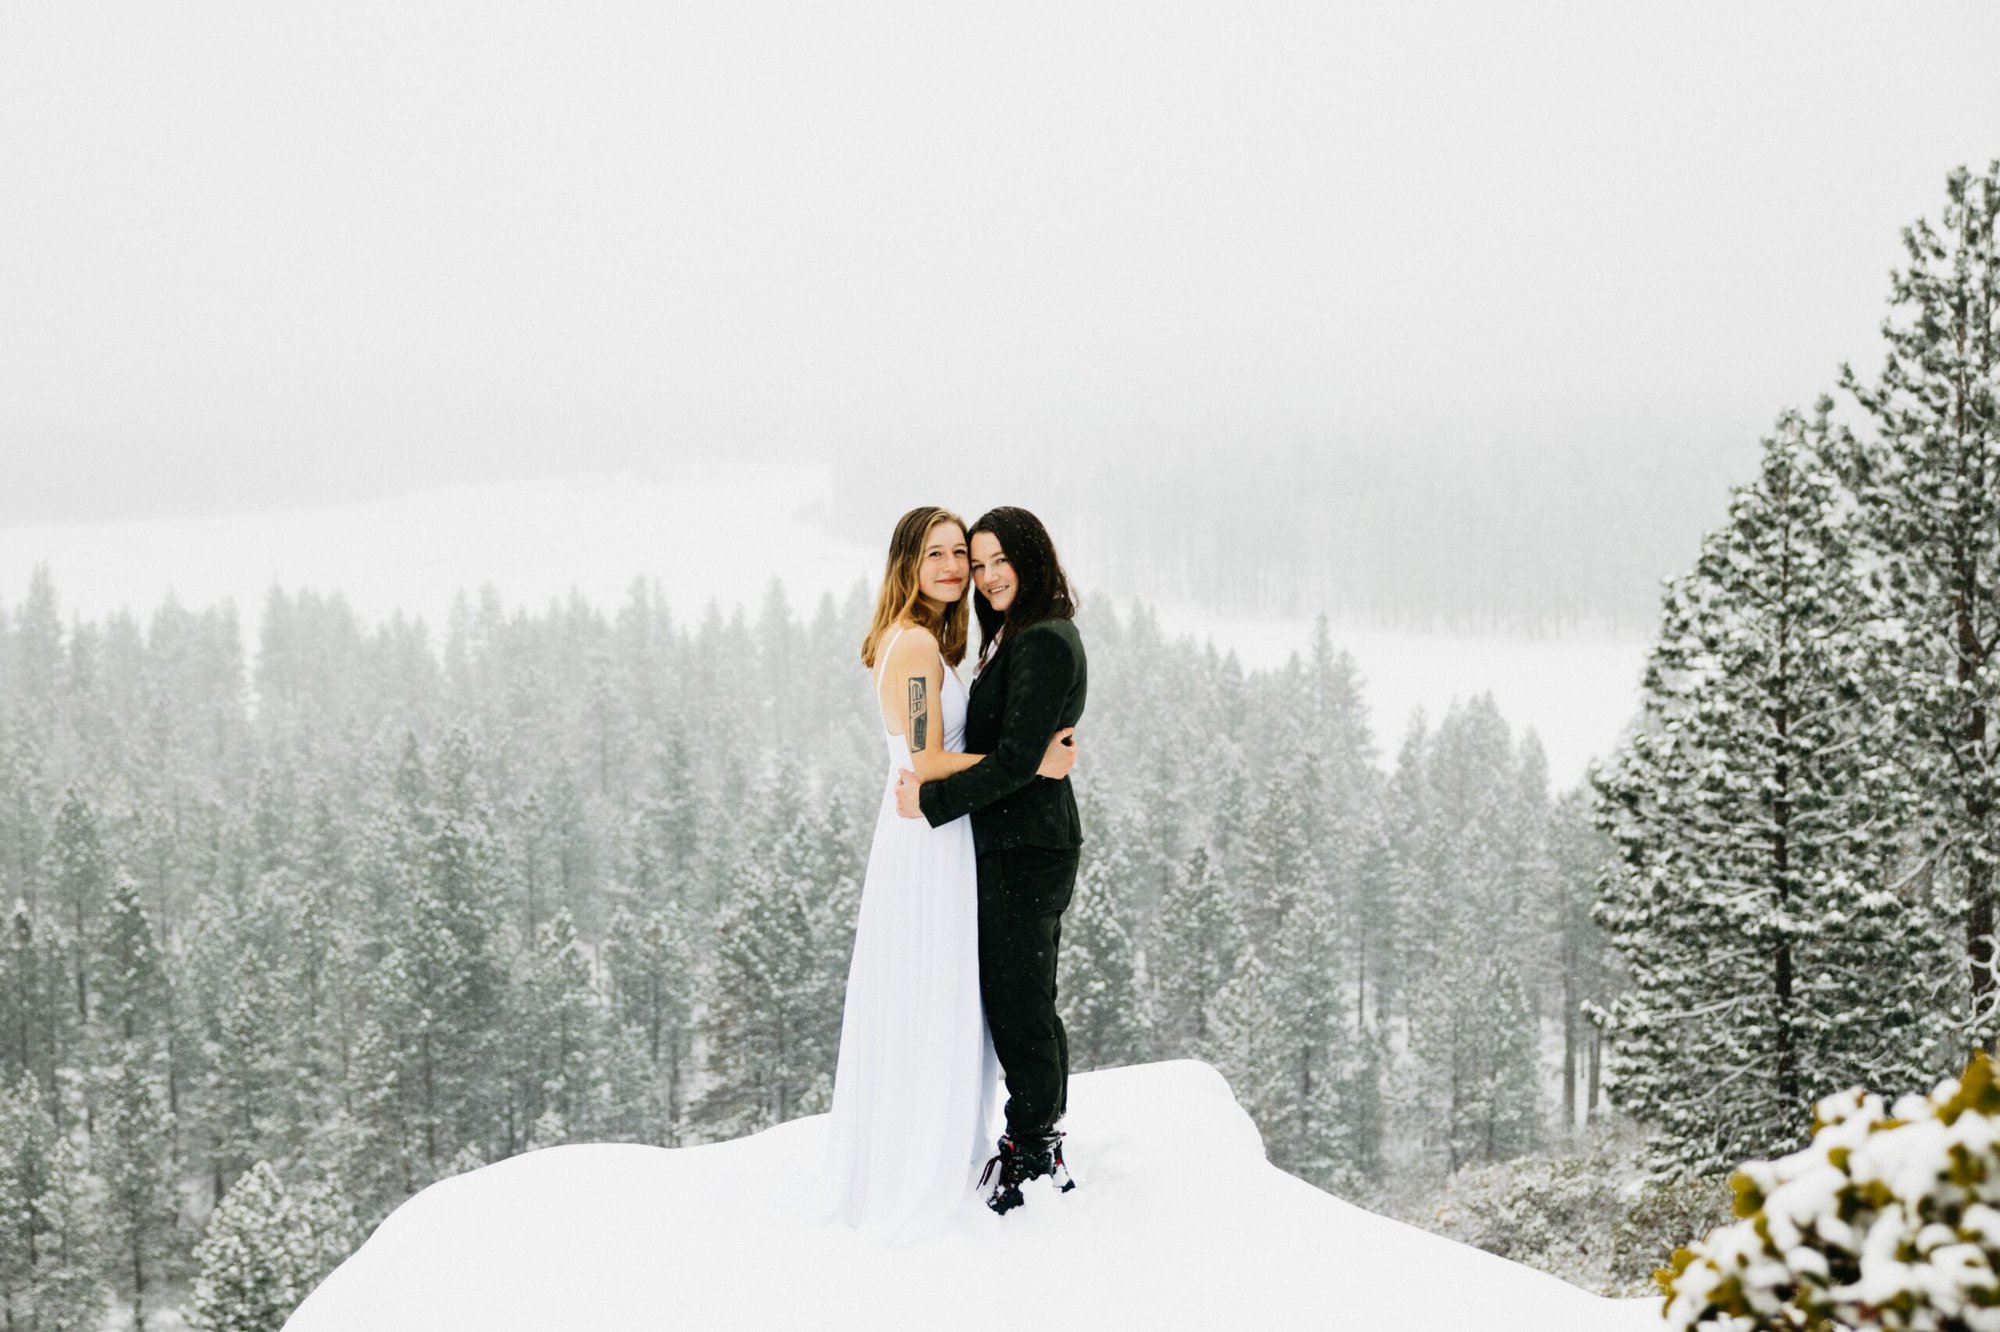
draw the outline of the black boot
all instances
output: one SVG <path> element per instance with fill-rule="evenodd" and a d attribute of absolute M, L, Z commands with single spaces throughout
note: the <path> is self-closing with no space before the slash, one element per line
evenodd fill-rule
<path fill-rule="evenodd" d="M 998 1141 L 999 1151 L 988 1162 L 979 1182 L 984 1186 L 998 1165 L 999 1175 L 986 1204 L 999 1215 L 1025 1201 L 1019 1185 L 1030 1180 L 1047 1177 L 1057 1184 L 1059 1192 L 1068 1192 L 1076 1186 L 1062 1157 L 1062 1131 L 1056 1130 L 1031 1144 L 1005 1135 Z"/>
<path fill-rule="evenodd" d="M 1022 1153 L 1013 1138 L 1003 1135 L 998 1141 L 998 1152 L 987 1162 L 979 1182 L 983 1188 L 999 1166 L 999 1175 L 985 1204 L 997 1214 L 1004 1214 L 1024 1201 L 1019 1185 L 1024 1177 L 1022 1173 Z"/>

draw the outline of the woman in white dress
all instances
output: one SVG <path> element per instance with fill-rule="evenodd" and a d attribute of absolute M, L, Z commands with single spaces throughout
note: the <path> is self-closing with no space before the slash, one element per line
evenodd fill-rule
<path fill-rule="evenodd" d="M 860 655 L 873 676 L 887 759 L 878 818 L 863 884 L 847 987 L 820 1197 L 820 1214 L 891 1244 L 917 1240 L 977 1201 L 977 1175 L 997 1118 L 999 1071 L 980 1001 L 977 936 L 976 865 L 969 816 L 938 826 L 899 817 L 894 800 L 897 774 L 908 767 L 922 780 L 936 780 L 976 763 L 981 755 L 961 753 L 967 692 L 955 669 L 966 653 L 968 556 L 963 521 L 944 509 L 920 508 L 905 514 L 894 531 L 877 606 Z M 1052 738 L 1040 772 L 1049 778 L 1065 776 L 1077 757 L 1064 731 Z"/>

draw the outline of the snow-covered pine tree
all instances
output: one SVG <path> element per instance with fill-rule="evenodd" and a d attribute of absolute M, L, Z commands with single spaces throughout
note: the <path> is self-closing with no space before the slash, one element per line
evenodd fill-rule
<path fill-rule="evenodd" d="M 1837 480 L 1838 455 L 1852 445 L 1822 397 L 1811 420 L 1787 410 L 1763 445 L 1758 479 L 1736 489 L 1728 524 L 1705 537 L 1694 571 L 1668 586 L 1660 632 L 1644 673 L 1641 724 L 1595 778 L 1598 819 L 1618 850 L 1592 911 L 1630 968 L 1632 985 L 1609 1010 L 1616 1102 L 1647 1124 L 1650 1168 L 1677 1173 L 1710 1173 L 1804 1141 L 1812 1102 L 1857 1068 L 1871 1069 L 1870 1085 L 1907 1086 L 1936 1064 L 1935 1028 L 1852 1021 L 1858 984 L 1871 992 L 1859 1007 L 1883 1014 L 1912 1013 L 1925 984 L 1921 914 L 1870 936 L 1885 949 L 1844 933 L 1856 901 L 1883 888 L 1904 820 L 1882 756 L 1884 721 L 1864 688 L 1875 605 L 1859 581 L 1849 544 L 1851 504 Z M 1871 910 L 1899 912 L 1899 904 L 1877 897 Z"/>
<path fill-rule="evenodd" d="M 381 1015 L 370 1013 L 358 1021 L 342 1090 L 342 1104 L 324 1135 L 327 1145 L 327 1166 L 359 1217 L 381 1218 L 433 1176 L 418 1164 L 423 1142 L 422 1129 L 410 1121 L 417 1099 L 403 1086 L 403 1079 L 415 1068 L 402 1049 L 401 1036 L 391 1037 Z M 382 1011 L 391 1017 L 401 1009 L 400 996 L 408 992 L 410 982 L 401 970 L 407 958 L 395 951 L 363 982 L 365 987 L 379 988 L 396 997 Z"/>
<path fill-rule="evenodd" d="M 173 1122 L 163 1100 L 164 1056 L 150 1040 L 118 1038 L 111 1043 L 109 1064 L 100 1070 L 92 1148 L 92 1167 L 106 1187 L 99 1209 L 107 1268 L 115 1274 L 119 1293 L 129 1302 L 134 1332 L 144 1332 L 147 1304 L 179 1254 L 177 1169 L 171 1149 Z"/>
<path fill-rule="evenodd" d="M 1308 765 L 1299 748 L 1287 745 L 1274 758 L 1241 850 L 1242 867 L 1232 884 L 1239 897 L 1240 911 L 1253 945 L 1268 948 L 1302 889 L 1309 863 L 1316 865 L 1303 777 Z"/>
<path fill-rule="evenodd" d="M 1389 950 L 1378 987 L 1378 1005 L 1385 1029 L 1396 1027 L 1406 1045 L 1415 1017 L 1412 1001 L 1416 982 L 1425 972 L 1434 952 L 1425 937 L 1427 921 L 1423 905 L 1427 882 L 1441 871 L 1439 839 L 1434 836 L 1431 795 L 1425 757 L 1430 738 L 1426 715 L 1419 706 L 1406 725 L 1382 799 L 1382 827 L 1387 865 L 1384 887 L 1388 913 L 1397 926 L 1388 935 Z"/>
<path fill-rule="evenodd" d="M 414 1100 L 409 1119 L 420 1136 L 422 1165 L 436 1179 L 451 1153 L 466 1142 L 485 1142 L 501 1135 L 496 1113 L 503 1096 L 497 1078 L 498 1024 L 505 1012 L 506 984 L 497 938 L 494 885 L 501 853 L 473 765 L 472 740 L 462 729 L 453 729 L 441 745 L 434 802 L 428 807 L 419 856 L 394 944 L 402 963 L 391 970 L 407 987 L 393 998 L 396 1010 L 388 1026 L 401 1034 L 400 1050 L 411 1066 L 400 1084 Z"/>
<path fill-rule="evenodd" d="M 758 842 L 772 873 L 796 896 L 803 910 L 807 958 L 795 1004 L 799 1019 L 789 1037 L 798 1065 L 809 1073 L 791 1114 L 818 1113 L 830 1108 L 847 976 L 851 959 L 865 849 L 858 842 L 855 817 L 838 792 L 819 794 L 800 772 L 786 764 L 774 772 L 760 805 L 772 813 L 770 833 Z"/>
<path fill-rule="evenodd" d="M 1151 1046 L 1151 1017 L 1127 923 L 1133 870 L 1122 840 L 1110 839 L 1106 848 L 1084 858 L 1058 951 L 1057 1001 L 1067 1035 L 1070 1065 L 1074 1072 L 1143 1062 Z"/>
<path fill-rule="evenodd" d="M 0 1070 L 10 1082 L 24 1072 L 33 1072 L 45 1087 L 53 1087 L 61 1052 L 75 1047 L 75 1012 L 73 1003 L 66 1002 L 67 979 L 63 959 L 36 921 L 25 898 L 15 898 L 6 926 L 4 960 L 0 960 L 0 1023 Z"/>
<path fill-rule="evenodd" d="M 704 1086 L 691 1116 L 714 1138 L 739 1137 L 797 1116 L 816 1076 L 825 1072 L 825 1043 L 812 1035 L 824 1014 L 817 1012 L 819 954 L 813 932 L 811 904 L 801 884 L 759 859 L 747 859 L 738 870 L 716 921 L 702 992 L 699 1029 L 705 1051 Z"/>
<path fill-rule="evenodd" d="M 1355 986 L 1354 1018 L 1357 1030 L 1383 1030 L 1399 979 L 1396 969 L 1398 935 L 1407 927 L 1401 919 L 1395 858 L 1388 823 L 1386 786 L 1379 781 L 1350 822 L 1352 869 L 1348 886 L 1349 898 L 1345 915 L 1349 959 L 1344 969 Z"/>
<path fill-rule="evenodd" d="M 635 803 L 630 838 L 631 886 L 642 902 L 693 902 L 693 878 L 701 863 L 699 808 L 684 731 L 677 719 L 669 721 L 649 763 L 646 785 Z"/>
<path fill-rule="evenodd" d="M 264 936 L 263 906 L 276 904 L 284 888 L 274 891 L 260 879 L 249 900 L 233 904 L 216 892 L 205 892 L 196 903 L 194 960 L 199 981 L 193 990 L 200 1012 L 199 1110 L 188 1127 L 204 1138 L 214 1199 L 219 1201 L 229 1182 L 258 1159 L 279 1150 L 286 1129 L 299 1112 L 291 1102 L 297 1087 L 285 1052 L 295 1039 L 288 1025 L 288 1008 L 280 975 L 287 961 L 281 951 L 273 963 L 274 944 Z M 273 876 L 290 885 L 291 874 Z"/>
<path fill-rule="evenodd" d="M 25 1074 L 13 1088 L 0 1087 L 0 1311 L 14 1327 L 89 1332 L 101 1326 L 110 1293 L 99 1273 L 100 1254 L 91 1193 L 82 1163 L 72 1143 L 60 1133 L 41 1105 L 42 1093 L 34 1077 Z"/>
<path fill-rule="evenodd" d="M 1526 1124 L 1536 1116 L 1536 1024 L 1533 1005 L 1523 985 L 1504 983 L 1517 974 L 1525 927 L 1509 917 L 1520 809 L 1518 764 L 1513 741 L 1489 693 L 1451 706 L 1434 733 L 1413 722 L 1392 783 L 1391 821 L 1397 835 L 1398 886 L 1411 928 L 1403 941 L 1403 998 L 1409 1017 L 1409 1061 L 1396 1080 L 1397 1114 L 1442 1156 L 1447 1170 L 1516 1154 L 1532 1139 L 1501 1126 Z"/>
<path fill-rule="evenodd" d="M 539 927 L 524 986 L 520 1012 L 513 1035 L 527 1062 L 520 1075 L 520 1091 L 527 1119 L 536 1127 L 529 1148 L 595 1138 L 603 1011 L 591 960 L 580 939 L 566 905 Z"/>
<path fill-rule="evenodd" d="M 1281 980 L 1257 946 L 1246 946 L 1212 1002 L 1206 1022 L 1210 1034 L 1204 1054 L 1225 1078 L 1235 1098 L 1265 1135 L 1268 1151 L 1272 1107 L 1281 1104 L 1287 1091 L 1288 1033 L 1273 1016 L 1281 997 Z"/>
<path fill-rule="evenodd" d="M 336 1105 L 352 1039 L 354 951 L 349 895 L 352 885 L 338 812 L 324 778 L 315 782 L 308 798 L 307 824 L 295 897 L 285 910 L 283 949 L 295 978 L 281 996 L 287 1041 L 283 1056 L 294 1091 L 289 1099 L 300 1119 L 286 1126 L 287 1151 L 294 1156 L 305 1151 L 315 1128 Z"/>
<path fill-rule="evenodd" d="M 1540 1097 L 1539 1030 L 1532 1000 L 1514 957 L 1505 950 L 1486 954 L 1473 990 L 1478 1002 L 1471 1008 L 1472 1031 L 1487 1034 L 1487 1039 L 1474 1041 L 1466 1065 L 1470 1076 L 1457 1129 L 1464 1136 L 1454 1142 L 1462 1158 L 1489 1162 L 1506 1160 L 1541 1147 L 1544 1112 Z"/>
<path fill-rule="evenodd" d="M 1335 889 L 1315 857 L 1309 854 L 1302 881 L 1269 952 L 1272 984 L 1267 1037 L 1277 1057 L 1262 1121 L 1272 1162 L 1326 1188 L 1352 1181 L 1370 1165 L 1371 1142 L 1379 1136 L 1380 1122 L 1366 1122 L 1369 1100 L 1353 1082 L 1361 1068 L 1343 975 L 1345 958 Z"/>
<path fill-rule="evenodd" d="M 90 957 L 89 942 L 95 938 L 98 917 L 109 894 L 113 867 L 102 841 L 96 806 L 82 790 L 73 785 L 66 787 L 48 849 L 55 910 L 67 921 L 74 946 L 69 968 L 73 987 L 72 1000 L 78 1020 L 87 1023 L 92 1017 L 88 980 Z"/>
<path fill-rule="evenodd" d="M 361 1226 L 346 1200 L 325 1179 L 287 1187 L 271 1163 L 260 1161 L 243 1173 L 212 1212 L 192 1256 L 195 1272 L 184 1317 L 197 1332 L 277 1332 L 308 1293 L 362 1241 Z"/>
<path fill-rule="evenodd" d="M 0 1086 L 0 1308 L 8 1319 L 24 1322 L 33 1310 L 32 1296 L 49 1244 L 46 1234 L 50 1226 L 38 1203 L 50 1189 L 55 1168 L 52 1157 L 59 1135 L 43 1104 L 40 1084 L 32 1073 L 21 1073 L 10 1085 Z"/>
<path fill-rule="evenodd" d="M 1154 1048 L 1158 1058 L 1209 1057 L 1209 1010 L 1228 973 L 1227 961 L 1233 954 L 1233 944 L 1224 938 L 1225 902 L 1221 877 L 1206 846 L 1197 846 L 1176 870 L 1163 899 L 1146 957 L 1154 1019 Z"/>
<path fill-rule="evenodd" d="M 2000 563 L 2000 159 L 1979 176 L 1957 167 L 1947 177 L 1947 200 L 1937 229 L 1921 218 L 1901 233 L 1908 264 L 1892 275 L 1891 315 L 1881 329 L 1890 351 L 1879 378 L 1866 385 L 1844 364 L 1841 379 L 1873 420 L 1877 437 L 1858 456 L 1854 479 L 1874 581 L 1904 638 L 1884 677 L 1901 734 L 1903 759 L 1928 799 L 1927 849 L 1948 857 L 1962 912 L 1968 1001 L 1962 1023 L 1967 1038 L 1993 1052 L 2000 1041 L 2000 993 L 1995 974 L 1995 872 L 2000 863 Z"/>
<path fill-rule="evenodd" d="M 1599 873 L 1612 857 L 1612 844 L 1592 822 L 1588 789 L 1582 786 L 1562 793 L 1550 809 L 1546 841 L 1553 873 L 1548 886 L 1552 895 L 1544 910 L 1555 935 L 1557 1016 L 1563 1039 L 1562 1125 L 1576 1128 L 1580 1111 L 1585 1122 L 1597 1115 L 1602 1032 L 1585 1015 L 1585 1005 L 1607 1003 L 1613 988 L 1612 960 L 1603 929 L 1590 915 Z"/>
<path fill-rule="evenodd" d="M 613 1026 L 638 1033 L 638 1046 L 644 1055 L 648 1101 L 657 1099 L 657 1111 L 637 1128 L 637 1139 L 671 1147 L 681 1142 L 691 1056 L 695 991 L 695 972 L 690 932 L 681 906 L 671 899 L 641 917 L 622 907 L 614 913 L 605 951 Z"/>
<path fill-rule="evenodd" d="M 163 1035 L 162 1022 L 166 1009 L 167 981 L 150 918 L 140 899 L 137 881 L 120 868 L 109 875 L 109 891 L 97 929 L 95 967 L 99 996 L 98 1018 L 103 1029 L 113 1037 L 125 1039 L 155 1039 Z"/>
<path fill-rule="evenodd" d="M 288 1196 L 272 1165 L 260 1160 L 240 1174 L 210 1215 L 193 1255 L 196 1269 L 185 1313 L 187 1324 L 198 1332 L 277 1332 L 320 1276 L 317 1245 L 309 1234 L 302 1234 Z"/>
<path fill-rule="evenodd" d="M 1309 811 L 1308 833 L 1333 891 L 1348 952 L 1342 975 L 1360 991 L 1365 987 L 1372 954 L 1381 944 L 1384 860 L 1379 854 L 1381 780 L 1358 669 L 1349 651 L 1334 649 L 1327 617 L 1322 613 L 1316 620 L 1303 675 L 1303 693 L 1296 710 L 1309 753 L 1314 756 L 1308 797 L 1319 808 Z"/>
<path fill-rule="evenodd" d="M 17 728 L 45 752 L 52 747 L 60 716 L 66 676 L 61 617 L 48 563 L 38 561 L 31 572 L 28 595 L 13 619 L 9 683 L 14 705 L 9 730 Z"/>

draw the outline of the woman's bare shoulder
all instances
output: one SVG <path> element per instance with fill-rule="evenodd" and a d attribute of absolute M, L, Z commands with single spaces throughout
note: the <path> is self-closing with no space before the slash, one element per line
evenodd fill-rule
<path fill-rule="evenodd" d="M 912 624 L 904 627 L 890 650 L 890 659 L 897 661 L 923 660 L 937 655 L 939 651 L 938 640 L 929 629 L 921 625 Z"/>

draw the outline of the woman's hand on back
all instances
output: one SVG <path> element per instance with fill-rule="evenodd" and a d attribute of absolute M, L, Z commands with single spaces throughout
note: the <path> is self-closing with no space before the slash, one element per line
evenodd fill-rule
<path fill-rule="evenodd" d="M 1078 754 L 1073 738 L 1074 727 L 1058 730 L 1050 741 L 1037 772 L 1037 776 L 1058 780 L 1067 776 L 1075 765 Z"/>

